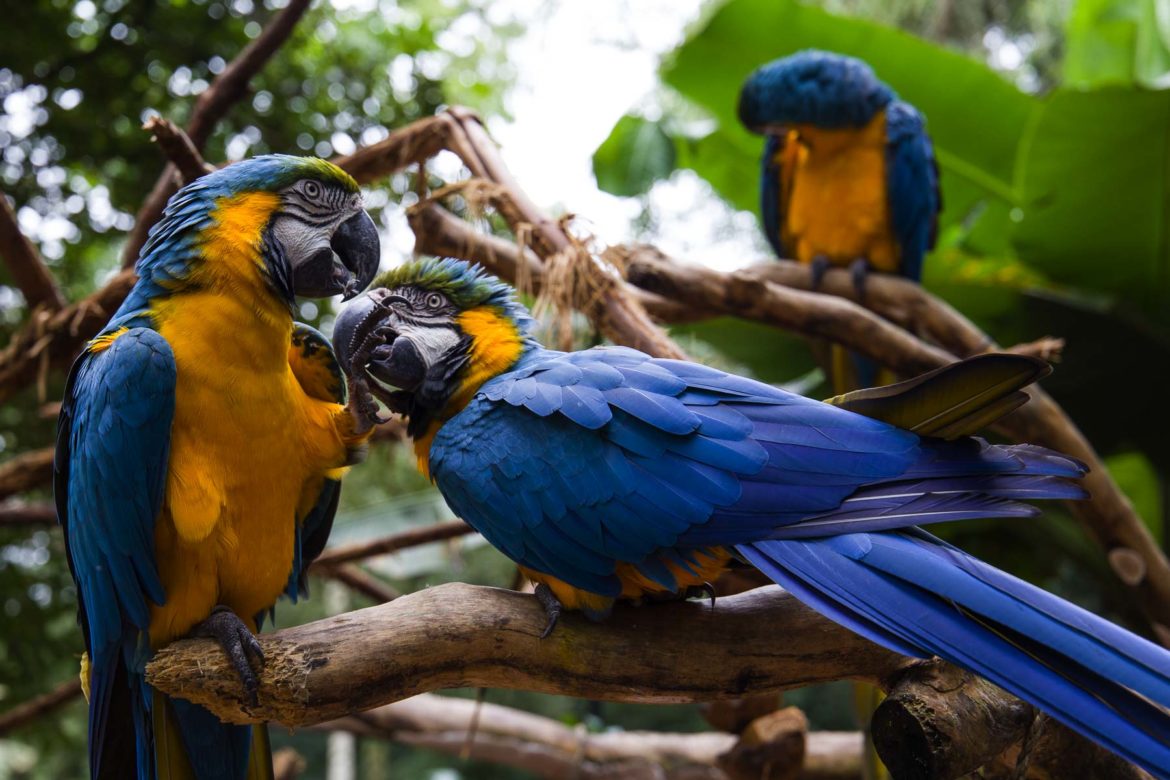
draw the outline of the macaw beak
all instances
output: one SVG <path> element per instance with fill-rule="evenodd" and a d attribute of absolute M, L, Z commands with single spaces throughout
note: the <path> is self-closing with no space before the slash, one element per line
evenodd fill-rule
<path fill-rule="evenodd" d="M 341 294 L 348 301 L 368 286 L 377 272 L 380 259 L 380 240 L 372 218 L 364 211 L 360 211 L 336 228 L 328 248 L 323 248 L 311 257 L 293 268 L 293 291 L 298 296 L 320 298 Z"/>
<path fill-rule="evenodd" d="M 383 287 L 362 294 L 346 305 L 335 321 L 333 337 L 334 351 L 344 371 L 357 377 L 365 373 L 377 380 L 382 392 L 374 391 L 383 401 L 391 402 L 387 395 L 396 395 L 395 390 L 410 393 L 419 388 L 424 380 L 428 367 L 420 352 L 410 338 L 401 335 L 396 327 L 397 317 L 393 307 L 406 301 Z"/>

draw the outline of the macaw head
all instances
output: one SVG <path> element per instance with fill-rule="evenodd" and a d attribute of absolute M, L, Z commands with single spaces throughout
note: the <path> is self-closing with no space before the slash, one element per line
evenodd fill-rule
<path fill-rule="evenodd" d="M 394 410 L 411 416 L 411 425 L 422 424 L 454 403 L 460 409 L 484 381 L 511 368 L 533 342 L 528 335 L 532 320 L 510 286 L 472 264 L 448 258 L 413 260 L 380 276 L 371 287 L 343 308 L 334 325 L 333 342 L 338 360 L 347 374 L 368 381 L 368 390 Z"/>
<path fill-rule="evenodd" d="M 341 294 L 349 299 L 365 288 L 376 274 L 380 257 L 379 236 L 372 220 L 364 210 L 361 193 L 355 180 L 335 165 L 321 159 L 283 155 L 264 155 L 238 162 L 202 176 L 179 191 L 168 204 L 162 220 L 153 228 L 138 265 L 139 276 L 155 281 L 164 290 L 186 280 L 198 286 L 220 278 L 233 287 L 257 276 L 281 298 L 291 303 L 294 296 L 323 297 Z"/>
<path fill-rule="evenodd" d="M 816 50 L 806 50 L 768 63 L 752 73 L 741 88 L 739 103 L 739 120 L 751 131 L 767 135 L 782 136 L 790 129 L 804 125 L 825 129 L 859 128 L 868 124 L 875 114 L 896 98 L 895 93 L 876 77 L 872 69 L 863 61 L 847 56 Z"/>

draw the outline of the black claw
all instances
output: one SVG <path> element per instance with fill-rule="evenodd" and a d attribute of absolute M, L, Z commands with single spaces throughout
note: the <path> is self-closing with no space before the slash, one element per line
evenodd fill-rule
<path fill-rule="evenodd" d="M 813 290 L 818 290 L 822 285 L 824 276 L 831 265 L 830 259 L 824 255 L 816 255 L 812 260 L 810 265 L 811 279 L 811 286 Z"/>
<path fill-rule="evenodd" d="M 252 707 L 258 705 L 259 680 L 252 666 L 253 662 L 258 668 L 263 669 L 265 660 L 262 648 L 257 639 L 238 616 L 227 606 L 217 604 L 209 617 L 197 625 L 191 632 L 191 636 L 210 638 L 218 642 L 228 657 L 230 663 L 242 682 Z"/>
<path fill-rule="evenodd" d="M 556 626 L 562 613 L 563 606 L 559 600 L 546 584 L 541 583 L 536 586 L 534 593 L 547 615 L 548 621 L 544 630 L 540 636 L 541 639 L 547 638 L 552 632 Z"/>
<path fill-rule="evenodd" d="M 865 300 L 866 284 L 866 280 L 869 273 L 869 262 L 864 258 L 857 258 L 850 265 L 850 272 L 853 285 L 859 300 Z"/>

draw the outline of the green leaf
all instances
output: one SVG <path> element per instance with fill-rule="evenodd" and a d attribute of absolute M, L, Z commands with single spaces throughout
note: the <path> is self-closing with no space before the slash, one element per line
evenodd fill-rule
<path fill-rule="evenodd" d="M 1170 159 L 1166 148 L 1170 132 L 1170 92 L 1152 92 L 1135 89 L 1109 88 L 1089 92 L 1061 89 L 1044 101 L 1036 122 L 1021 142 L 1018 183 L 1025 200 L 1022 217 L 1012 237 L 1020 258 L 1056 280 L 1090 289 L 1122 293 L 1134 300 L 1157 305 L 1170 290 L 1170 248 L 1166 232 L 1170 213 Z"/>
<path fill-rule="evenodd" d="M 1160 0 L 1079 0 L 1069 18 L 1066 28 L 1067 51 L 1064 62 L 1064 81 L 1067 86 L 1092 87 L 1111 85 L 1138 85 L 1154 88 L 1170 88 L 1170 15 L 1158 12 Z"/>
<path fill-rule="evenodd" d="M 593 167 L 598 186 L 603 190 L 619 196 L 634 196 L 646 192 L 656 181 L 666 178 L 674 170 L 676 156 L 674 143 L 658 123 L 627 114 L 621 118 L 593 156 Z"/>

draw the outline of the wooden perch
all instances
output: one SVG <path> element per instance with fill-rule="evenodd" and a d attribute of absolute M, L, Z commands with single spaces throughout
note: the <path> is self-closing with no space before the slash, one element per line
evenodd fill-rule
<path fill-rule="evenodd" d="M 573 777 L 585 779 L 725 780 L 727 775 L 717 768 L 721 759 L 736 749 L 740 740 L 733 734 L 711 732 L 694 734 L 635 731 L 588 732 L 583 728 L 573 728 L 553 719 L 490 703 L 482 705 L 473 735 L 468 733 L 477 705 L 473 700 L 423 694 L 360 714 L 316 726 L 322 730 L 343 730 L 367 737 L 378 737 L 407 745 L 509 766 L 552 780 Z M 827 780 L 860 780 L 862 735 L 855 732 L 812 732 L 803 741 L 803 761 L 792 767 L 774 767 L 775 773 L 785 769 L 794 777 L 803 774 Z"/>
<path fill-rule="evenodd" d="M 209 640 L 182 640 L 161 649 L 147 667 L 147 682 L 168 694 L 198 702 L 228 722 L 276 721 L 292 727 L 315 724 L 437 689 L 460 687 L 512 688 L 596 699 L 654 703 L 694 702 L 783 690 L 838 679 L 860 680 L 905 691 L 917 685 L 939 713 L 933 727 L 948 734 L 948 740 L 912 740 L 905 734 L 874 734 L 876 739 L 926 752 L 906 760 L 936 766 L 951 765 L 946 752 L 984 748 L 983 762 L 995 759 L 1004 743 L 970 738 L 980 732 L 966 720 L 949 719 L 943 715 L 959 706 L 948 694 L 901 674 L 922 662 L 893 654 L 819 615 L 774 585 L 718 600 L 713 608 L 704 602 L 683 602 L 645 607 L 619 606 L 610 620 L 593 624 L 578 613 L 566 614 L 549 639 L 539 640 L 547 617 L 533 596 L 491 588 L 450 583 L 405 596 L 390 603 L 261 636 L 266 659 L 256 708 L 250 706 L 243 688 L 217 644 Z M 980 716 L 1019 743 L 1027 728 L 1007 729 L 1021 705 L 1016 699 L 988 685 Z M 1077 746 L 1096 755 L 1105 751 L 1091 744 Z M 1065 730 L 1063 739 L 1086 743 Z"/>
<path fill-rule="evenodd" d="M 43 307 L 50 310 L 57 310 L 64 306 L 65 302 L 48 268 L 35 247 L 20 229 L 15 212 L 5 196 L 0 192 L 0 254 L 8 268 L 13 280 L 24 296 L 29 308 Z"/>

